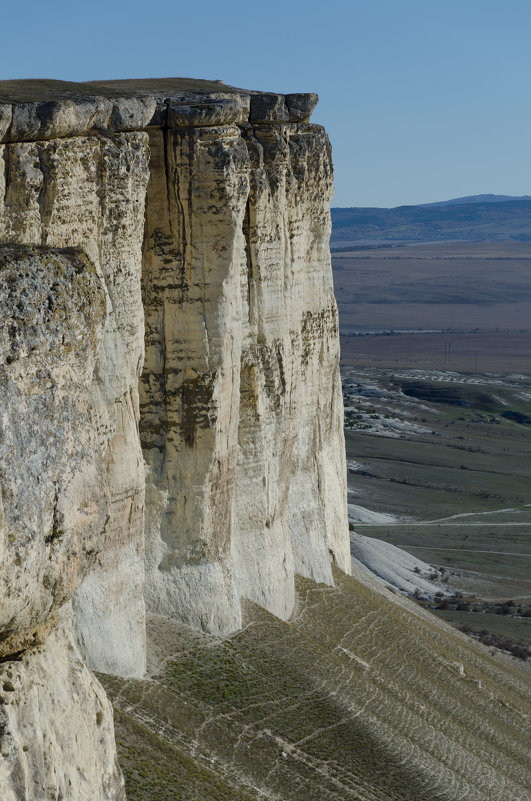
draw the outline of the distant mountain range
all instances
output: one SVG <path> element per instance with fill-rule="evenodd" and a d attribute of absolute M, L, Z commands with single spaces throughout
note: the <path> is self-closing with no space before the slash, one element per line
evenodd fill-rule
<path fill-rule="evenodd" d="M 531 200 L 531 195 L 516 196 L 489 194 L 482 194 L 477 195 L 461 197 L 448 200 L 424 204 L 416 204 L 425 207 L 435 207 L 446 206 L 463 205 L 483 203 L 496 203 L 512 201 Z"/>
<path fill-rule="evenodd" d="M 456 241 L 467 242 L 500 241 L 531 242 L 531 196 L 516 197 L 486 194 L 453 199 L 428 204 L 390 208 L 332 208 L 332 229 L 331 246 L 333 250 L 354 245 L 367 245 L 421 242 Z"/>

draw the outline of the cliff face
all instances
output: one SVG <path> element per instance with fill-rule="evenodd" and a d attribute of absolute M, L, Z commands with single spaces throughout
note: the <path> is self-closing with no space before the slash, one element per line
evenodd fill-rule
<path fill-rule="evenodd" d="M 93 343 L 95 364 L 86 364 L 86 402 L 90 407 L 91 423 L 97 433 L 97 458 L 103 465 L 104 478 L 95 489 L 108 503 L 107 518 L 99 529 L 97 546 L 92 547 L 94 558 L 99 551 L 99 563 L 88 577 L 75 604 L 81 636 L 94 667 L 138 674 L 143 668 L 143 603 L 141 595 L 143 576 L 143 463 L 137 435 L 137 388 L 143 353 L 143 321 L 140 288 L 145 189 L 148 179 L 147 134 L 142 132 L 98 134 L 7 145 L 2 147 L 0 190 L 0 242 L 61 248 L 76 246 L 89 258 L 104 303 L 101 330 Z M 41 428 L 42 416 L 22 413 L 39 434 L 43 456 L 69 481 L 74 463 L 58 463 L 46 449 L 51 433 Z M 17 321 L 35 270 L 28 267 L 27 277 L 17 276 L 11 295 Z M 34 301 L 46 305 L 48 290 L 60 313 L 64 298 L 53 299 L 54 278 L 46 259 L 41 271 L 52 289 L 42 289 L 42 298 Z M 58 362 L 57 371 L 65 373 L 64 360 L 55 342 L 47 344 L 47 352 Z M 19 440 L 23 461 L 35 445 L 35 436 L 29 434 Z M 28 343 L 29 356 L 22 352 L 19 371 L 23 377 L 33 356 L 32 342 Z M 72 436 L 85 437 L 83 421 L 79 418 L 72 426 Z M 65 436 L 56 418 L 50 426 L 61 440 Z M 24 488 L 23 474 L 13 471 L 11 478 Z M 85 338 L 85 328 L 81 322 L 75 335 L 80 342 Z M 39 526 L 29 522 L 40 548 Z M 63 392 L 68 396 L 70 378 L 65 374 Z M 37 388 L 43 387 L 43 378 L 38 374 Z M 61 322 L 68 331 L 70 322 L 67 317 Z M 70 598 L 75 585 L 61 601 Z M 128 576 L 120 587 L 121 575 Z M 15 135 L 22 135 L 15 125 Z M 72 507 L 70 500 L 62 505 Z"/>
<path fill-rule="evenodd" d="M 212 127 L 199 118 L 194 126 L 183 125 L 180 116 L 170 117 L 170 127 L 150 133 L 151 180 L 148 188 L 143 290 L 146 319 L 146 353 L 141 385 L 141 438 L 148 469 L 146 490 L 147 600 L 150 610 L 175 616 L 210 631 L 228 632 L 240 626 L 240 597 L 250 598 L 286 620 L 294 608 L 294 571 L 331 584 L 330 551 L 343 569 L 348 570 L 349 554 L 344 513 L 345 496 L 336 309 L 328 257 L 329 219 L 332 173 L 329 143 L 321 128 L 302 122 L 248 120 L 248 108 L 234 105 L 228 124 Z"/>
<path fill-rule="evenodd" d="M 40 82 L 0 84 L 0 374 L 0 528 L 1 558 L 0 654 L 17 680 L 7 679 L 7 718 L 0 735 L 4 766 L 2 798 L 120 798 L 123 789 L 114 759 L 111 716 L 101 689 L 81 663 L 71 631 L 90 667 L 124 676 L 141 676 L 145 666 L 145 596 L 149 608 L 212 632 L 231 632 L 241 625 L 240 598 L 249 598 L 286 620 L 293 612 L 295 572 L 332 585 L 331 561 L 349 572 L 337 319 L 328 251 L 332 171 L 328 141 L 321 127 L 308 124 L 316 96 L 255 94 L 219 85 L 176 81 L 76 85 Z M 52 711 L 57 704 L 84 734 L 62 738 Z M 44 734 L 42 748 L 26 743 L 32 725 Z M 68 764 L 75 763 L 86 779 L 73 785 Z M 56 651 L 62 669 L 55 672 L 50 654 Z"/>

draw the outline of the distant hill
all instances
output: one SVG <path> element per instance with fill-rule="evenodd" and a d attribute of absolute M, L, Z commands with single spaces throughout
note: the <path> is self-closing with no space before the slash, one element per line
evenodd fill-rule
<path fill-rule="evenodd" d="M 414 242 L 497 242 L 502 241 L 525 242 L 531 241 L 531 197 L 513 198 L 501 195 L 480 195 L 429 204 L 391 208 L 332 208 L 332 249 L 356 245 L 388 244 Z"/>
<path fill-rule="evenodd" d="M 468 196 L 447 200 L 424 204 L 417 204 L 425 207 L 448 206 L 468 204 L 489 203 L 497 203 L 510 201 L 531 200 L 531 195 L 520 196 L 516 196 L 489 194 L 481 194 L 479 195 Z"/>

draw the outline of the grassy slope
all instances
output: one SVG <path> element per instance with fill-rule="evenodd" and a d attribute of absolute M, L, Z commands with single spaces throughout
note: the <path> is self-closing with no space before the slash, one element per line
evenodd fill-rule
<path fill-rule="evenodd" d="M 355 580 L 337 572 L 337 588 L 330 588 L 300 579 L 298 613 L 288 624 L 249 604 L 246 628 L 228 638 L 215 638 L 158 617 L 151 622 L 151 645 L 158 665 L 148 681 L 128 681 L 102 677 L 116 707 L 117 736 L 130 801 L 265 799 L 320 801 L 355 799 L 359 801 L 462 801 L 525 799 L 527 753 L 524 731 L 529 699 L 523 668 L 491 658 L 487 651 L 408 601 L 394 595 L 360 574 Z"/>

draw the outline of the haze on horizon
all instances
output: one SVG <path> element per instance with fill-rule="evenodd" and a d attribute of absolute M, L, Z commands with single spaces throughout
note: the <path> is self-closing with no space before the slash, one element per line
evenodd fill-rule
<path fill-rule="evenodd" d="M 456 197 L 488 193 L 521 196 L 529 193 L 531 108 L 529 79 L 531 56 L 528 44 L 531 32 L 531 5 L 520 0 L 448 0 L 444 3 L 427 3 L 423 0 L 349 0 L 332 0 L 327 4 L 297 0 L 290 4 L 272 0 L 265 9 L 234 0 L 181 5 L 162 0 L 148 7 L 137 0 L 72 5 L 64 0 L 42 4 L 32 1 L 22 4 L 7 4 L 3 12 L 4 37 L 0 62 L 0 78 L 54 78 L 68 80 L 179 76 L 221 79 L 230 84 L 265 90 L 318 92 L 321 98 L 313 120 L 326 126 L 334 148 L 336 194 L 332 205 L 390 207 L 434 202 Z"/>

